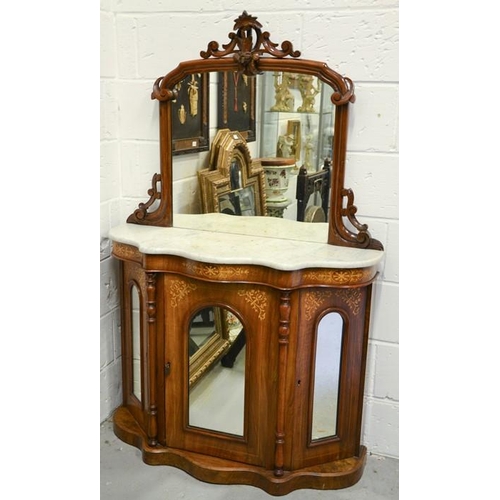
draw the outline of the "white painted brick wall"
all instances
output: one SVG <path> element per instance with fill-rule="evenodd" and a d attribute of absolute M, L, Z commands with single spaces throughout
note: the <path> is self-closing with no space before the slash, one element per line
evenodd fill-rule
<path fill-rule="evenodd" d="M 153 81 L 177 65 L 181 60 L 198 58 L 211 39 L 225 44 L 234 20 L 245 9 L 258 18 L 271 33 L 273 42 L 290 40 L 305 58 L 322 60 L 354 81 L 357 99 L 351 110 L 348 144 L 346 186 L 354 189 L 359 222 L 368 223 L 373 236 L 383 242 L 386 252 L 383 271 L 374 288 L 362 439 L 371 452 L 393 457 L 399 456 L 398 331 L 399 264 L 398 259 L 398 108 L 399 98 L 398 71 L 398 2 L 387 0 L 281 0 L 271 3 L 267 0 L 240 1 L 216 0 L 208 3 L 203 0 L 153 0 L 146 2 L 139 0 L 101 0 L 101 420 L 106 419 L 120 403 L 121 379 L 117 267 L 110 257 L 107 236 L 110 227 L 123 222 L 140 201 L 146 201 L 153 174 L 159 171 L 158 136 L 158 105 L 150 97 Z M 176 170 L 174 204 L 187 210 L 196 208 L 196 204 L 184 201 L 195 192 L 194 173 L 198 167 L 179 157 L 176 162 L 186 168 Z"/>

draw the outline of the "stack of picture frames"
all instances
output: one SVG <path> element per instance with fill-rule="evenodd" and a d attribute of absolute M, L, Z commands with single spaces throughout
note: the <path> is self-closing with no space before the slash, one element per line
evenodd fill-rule
<path fill-rule="evenodd" d="M 265 182 L 264 171 L 259 161 L 252 160 L 246 141 L 240 132 L 227 129 L 223 129 L 218 131 L 212 145 L 209 161 L 209 167 L 198 172 L 201 193 L 203 213 L 217 212 L 241 216 L 263 216 L 267 215 L 265 195 Z"/>
<path fill-rule="evenodd" d="M 255 141 L 256 91 L 256 79 L 251 77 L 233 72 L 191 74 L 175 86 L 177 97 L 172 103 L 172 150 L 174 155 L 192 153 L 209 150 L 209 88 L 211 75 L 217 79 L 217 129 L 237 130 L 247 142 Z"/>

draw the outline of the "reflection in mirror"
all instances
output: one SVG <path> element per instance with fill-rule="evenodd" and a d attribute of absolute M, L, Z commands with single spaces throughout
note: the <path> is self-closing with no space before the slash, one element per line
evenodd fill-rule
<path fill-rule="evenodd" d="M 136 285 L 133 285 L 130 290 L 131 302 L 131 311 L 132 349 L 131 355 L 132 363 L 132 393 L 141 401 L 141 369 L 140 330 L 140 308 L 139 293 Z"/>
<path fill-rule="evenodd" d="M 304 165 L 309 172 L 315 172 L 321 169 L 324 159 L 332 157 L 332 150 L 334 107 L 330 99 L 333 89 L 321 82 L 317 77 L 298 73 L 276 72 L 265 72 L 262 79 L 261 92 L 262 112 L 259 125 L 261 134 L 260 157 L 276 157 L 295 158 L 297 170 Z"/>
<path fill-rule="evenodd" d="M 230 192 L 219 196 L 219 208 L 220 212 L 231 215 L 244 216 L 256 216 L 254 186 L 247 186 L 245 188 Z"/>
<path fill-rule="evenodd" d="M 209 105 L 207 109 L 209 127 L 206 140 L 212 149 L 219 150 L 219 145 L 214 146 L 214 140 L 218 132 L 224 128 L 237 131 L 242 135 L 253 159 L 282 157 L 296 160 L 291 174 L 298 174 L 299 168 L 305 166 L 309 172 L 321 171 L 325 158 L 332 158 L 335 108 L 331 100 L 334 89 L 322 82 L 315 76 L 297 73 L 267 71 L 262 74 L 238 80 L 234 72 L 208 73 L 206 81 Z M 235 156 L 226 174 L 230 177 L 230 196 L 226 191 L 219 200 L 222 208 L 218 211 L 238 215 L 259 215 L 259 210 L 249 195 L 254 194 L 242 184 L 242 165 L 239 158 Z M 196 146 L 174 157 L 174 180 L 188 180 L 198 172 L 213 166 L 210 159 L 214 151 L 200 151 Z M 174 197 L 174 213 L 195 214 L 207 212 L 200 201 L 204 193 L 197 193 L 192 199 L 185 196 L 186 192 L 182 190 Z M 283 218 L 297 220 L 293 204 L 296 194 L 296 175 L 291 175 L 287 192 L 282 196 L 292 204 L 289 209 L 282 211 Z M 174 110 L 172 114 L 172 128 L 174 132 L 186 126 L 180 123 Z M 316 191 L 310 199 L 311 204 L 320 205 Z M 203 115 L 199 113 L 195 118 L 201 120 Z M 198 92 L 199 100 L 203 93 Z M 251 202 L 243 206 L 242 202 Z"/>
<path fill-rule="evenodd" d="M 224 308 L 214 306 L 202 309 L 192 317 L 189 330 L 189 378 L 190 382 L 189 399 L 189 426 L 197 427 L 239 436 L 243 436 L 244 432 L 245 358 L 245 347 L 239 352 L 234 363 L 231 368 L 226 368 L 220 363 L 220 359 L 228 350 L 242 329 L 241 322 L 230 312 Z"/>
<path fill-rule="evenodd" d="M 240 159 L 236 157 L 231 161 L 230 170 L 230 185 L 231 191 L 237 190 L 243 187 L 242 177 L 241 164 Z"/>
<path fill-rule="evenodd" d="M 339 313 L 331 312 L 324 316 L 319 323 L 316 336 L 316 347 L 314 371 L 312 431 L 311 440 L 318 440 L 336 435 L 339 386 L 343 321 Z"/>

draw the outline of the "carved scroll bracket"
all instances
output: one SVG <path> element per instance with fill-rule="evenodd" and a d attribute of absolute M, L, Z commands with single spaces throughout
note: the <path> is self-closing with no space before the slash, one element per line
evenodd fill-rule
<path fill-rule="evenodd" d="M 131 223 L 146 224 L 153 224 L 157 221 L 152 219 L 150 223 L 146 218 L 156 211 L 150 212 L 148 211 L 155 203 L 157 200 L 161 200 L 161 174 L 155 173 L 152 179 L 152 186 L 147 192 L 150 197 L 146 203 L 139 203 L 138 208 L 128 217 L 127 222 Z"/>
<path fill-rule="evenodd" d="M 382 244 L 377 240 L 372 239 L 368 229 L 368 224 L 362 224 L 356 219 L 357 208 L 354 204 L 354 192 L 350 189 L 344 188 L 342 191 L 342 196 L 346 201 L 346 206 L 341 211 L 342 217 L 347 217 L 348 220 L 358 232 L 357 234 L 349 232 L 349 236 L 351 240 L 356 242 L 361 245 L 374 249 L 383 250 Z M 346 233 L 347 229 L 345 229 Z"/>
<path fill-rule="evenodd" d="M 245 10 L 235 21 L 234 29 L 236 33 L 229 33 L 230 43 L 221 46 L 223 50 L 219 50 L 219 43 L 215 41 L 211 41 L 208 45 L 207 50 L 200 53 L 201 57 L 205 59 L 210 57 L 221 58 L 232 54 L 239 67 L 238 72 L 249 76 L 253 76 L 259 73 L 256 64 L 262 55 L 266 53 L 274 57 L 281 58 L 288 56 L 295 57 L 300 57 L 300 51 L 294 51 L 291 41 L 284 41 L 281 45 L 281 49 L 278 49 L 278 44 L 271 42 L 269 32 L 261 32 L 262 25 L 258 22 L 256 17 L 249 15 Z"/>

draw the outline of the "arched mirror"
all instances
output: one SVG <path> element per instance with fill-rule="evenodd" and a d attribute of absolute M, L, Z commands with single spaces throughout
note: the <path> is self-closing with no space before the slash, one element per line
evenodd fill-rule
<path fill-rule="evenodd" d="M 314 356 L 314 368 L 312 413 L 311 442 L 335 436 L 337 432 L 338 398 L 339 394 L 340 370 L 343 329 L 343 318 L 338 312 L 329 312 L 321 318 L 317 328 L 316 337 L 316 346 Z"/>
<path fill-rule="evenodd" d="M 132 334 L 131 349 L 132 375 L 132 392 L 139 401 L 141 400 L 141 343 L 140 320 L 140 307 L 139 292 L 137 287 L 134 283 L 130 289 L 131 311 L 131 330 Z"/>
<path fill-rule="evenodd" d="M 355 100 L 353 83 L 321 62 L 303 59 L 289 41 L 282 42 L 280 48 L 270 40 L 270 35 L 255 17 L 245 12 L 235 20 L 234 32 L 229 34 L 230 42 L 221 46 L 216 40 L 209 43 L 206 50 L 200 52 L 201 59 L 181 62 L 176 69 L 157 79 L 153 87 L 152 98 L 160 101 L 160 146 L 161 172 L 153 177 L 149 200 L 141 205 L 126 221 L 134 223 L 169 227 L 177 225 L 173 205 L 172 181 L 175 167 L 201 170 L 206 168 L 213 169 L 209 159 L 218 149 L 217 143 L 209 150 L 217 132 L 225 128 L 242 135 L 254 160 L 266 157 L 294 158 L 297 173 L 301 166 L 312 174 L 322 169 L 326 157 L 331 168 L 328 185 L 331 189 L 330 202 L 322 205 L 327 208 L 325 239 L 329 244 L 367 248 L 382 249 L 380 242 L 371 238 L 367 226 L 357 221 L 352 190 L 344 188 L 346 150 L 349 104 Z M 225 231 L 222 223 L 218 231 Z M 182 203 L 192 207 L 197 204 Z"/>
<path fill-rule="evenodd" d="M 221 363 L 221 357 L 227 353 L 241 333 L 242 328 L 240 320 L 230 311 L 226 308 L 215 306 L 209 306 L 195 313 L 190 321 L 188 350 L 189 362 L 189 382 L 190 380 L 188 422 L 189 426 L 239 436 L 244 436 L 245 367 L 245 345 L 238 353 L 230 367 L 225 363 Z"/>

